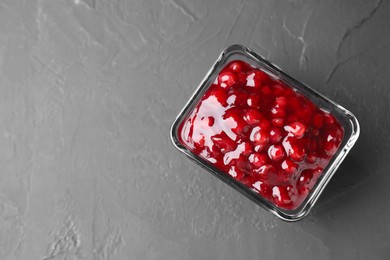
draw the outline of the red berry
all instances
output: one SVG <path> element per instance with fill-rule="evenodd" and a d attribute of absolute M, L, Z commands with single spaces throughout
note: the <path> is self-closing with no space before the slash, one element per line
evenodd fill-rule
<path fill-rule="evenodd" d="M 281 141 L 282 137 L 282 132 L 279 128 L 273 127 L 270 132 L 270 135 L 269 133 L 271 143 L 277 143 Z"/>
<path fill-rule="evenodd" d="M 284 96 L 280 96 L 276 98 L 275 103 L 281 107 L 285 107 L 286 106 L 288 102 L 286 98 Z"/>
<path fill-rule="evenodd" d="M 290 150 L 289 151 L 289 155 L 294 161 L 299 162 L 303 160 L 305 155 L 305 150 L 302 146 L 298 145 L 292 145 Z"/>
<path fill-rule="evenodd" d="M 292 161 L 288 159 L 286 159 L 281 163 L 281 167 L 286 174 L 291 177 L 293 175 L 298 171 L 298 165 Z"/>
<path fill-rule="evenodd" d="M 226 102 L 229 105 L 234 105 L 237 107 L 245 107 L 246 109 L 246 101 L 248 97 L 248 94 L 242 92 L 237 90 L 232 90 L 234 91 L 229 91 L 229 95 Z"/>
<path fill-rule="evenodd" d="M 236 134 L 241 135 L 245 130 L 245 129 L 247 126 L 241 115 L 240 110 L 236 108 L 232 108 L 228 110 L 225 113 L 223 117 L 224 120 L 224 124 L 228 127 Z"/>
<path fill-rule="evenodd" d="M 267 156 L 265 154 L 253 153 L 248 158 L 249 161 L 254 167 L 258 168 L 266 164 L 268 160 Z"/>
<path fill-rule="evenodd" d="M 258 126 L 257 126 L 253 128 L 251 133 L 250 136 L 250 140 L 255 143 L 258 144 L 265 144 L 267 143 L 269 139 L 269 135 L 267 131 L 262 129 Z"/>
<path fill-rule="evenodd" d="M 271 113 L 273 118 L 284 118 L 286 116 L 286 112 L 285 108 L 278 105 L 275 106 L 271 108 Z"/>
<path fill-rule="evenodd" d="M 283 118 L 276 118 L 272 119 L 272 125 L 278 127 L 283 127 L 284 125 L 285 119 Z"/>
<path fill-rule="evenodd" d="M 252 95 L 250 96 L 249 96 L 247 100 L 247 104 L 249 107 L 257 109 L 260 108 L 260 97 L 257 95 Z"/>
<path fill-rule="evenodd" d="M 236 149 L 236 144 L 232 139 L 228 137 L 226 133 L 222 132 L 222 133 L 211 137 L 211 141 L 212 140 L 214 145 L 223 153 L 226 153 L 232 151 Z"/>
<path fill-rule="evenodd" d="M 226 104 L 227 99 L 227 95 L 225 91 L 222 89 L 218 87 L 217 88 L 213 88 L 206 96 L 209 98 L 211 97 L 215 98 L 217 102 L 223 106 L 227 105 Z"/>
<path fill-rule="evenodd" d="M 273 160 L 274 161 L 278 161 L 282 159 L 285 155 L 284 148 L 280 145 L 271 145 L 268 150 L 268 152 L 269 158 Z"/>
<path fill-rule="evenodd" d="M 313 176 L 312 171 L 310 170 L 303 170 L 298 180 L 298 185 L 305 185 L 309 184 L 309 183 L 311 180 Z"/>
<path fill-rule="evenodd" d="M 242 86 L 245 86 L 247 81 L 247 76 L 245 72 L 237 72 L 237 82 L 235 83 L 239 84 L 240 88 Z"/>
<path fill-rule="evenodd" d="M 247 65 L 244 62 L 240 61 L 236 60 L 238 61 L 234 61 L 230 63 L 229 68 L 232 71 L 238 73 L 236 72 L 241 72 L 247 69 Z"/>
<path fill-rule="evenodd" d="M 302 144 L 298 142 L 291 137 L 286 137 L 283 141 L 283 145 L 286 152 L 287 152 L 287 156 L 288 156 L 292 159 L 297 162 L 299 162 L 303 160 L 305 156 L 305 150 Z"/>
<path fill-rule="evenodd" d="M 294 193 L 292 186 L 289 186 L 277 185 L 273 187 L 272 191 L 272 195 L 274 199 L 275 204 L 280 207 L 287 207 L 287 208 L 291 207 L 293 203 L 292 196 Z"/>
<path fill-rule="evenodd" d="M 250 87 L 259 88 L 262 84 L 262 83 L 267 81 L 269 76 L 264 72 L 260 70 L 252 70 L 247 73 L 247 79 L 246 77 L 247 83 L 246 81 L 246 86 Z"/>
<path fill-rule="evenodd" d="M 236 83 L 237 79 L 235 74 L 231 72 L 227 71 L 224 71 L 220 73 L 218 77 L 218 81 L 221 87 L 224 88 L 233 86 Z"/>
<path fill-rule="evenodd" d="M 265 149 L 266 147 L 267 149 L 268 144 L 266 143 L 262 144 L 256 144 L 254 148 L 254 151 L 259 153 L 260 152 L 264 151 Z"/>
<path fill-rule="evenodd" d="M 264 118 L 264 119 L 261 120 L 258 125 L 261 129 L 266 131 L 269 130 L 270 130 L 271 126 L 270 120 L 269 122 L 268 120 Z"/>
<path fill-rule="evenodd" d="M 252 184 L 252 186 L 253 188 L 263 196 L 266 198 L 271 198 L 272 194 L 272 190 L 271 187 L 264 182 L 265 181 L 257 181 Z"/>
<path fill-rule="evenodd" d="M 242 143 L 237 146 L 237 150 L 243 155 L 245 156 L 249 156 L 253 151 L 253 149 L 252 145 L 248 142 L 244 142 Z"/>
<path fill-rule="evenodd" d="M 285 130 L 286 131 L 292 134 L 294 137 L 299 138 L 303 137 L 306 131 L 306 126 L 302 123 L 298 122 L 294 122 L 290 124 L 285 126 L 284 128 Z"/>
<path fill-rule="evenodd" d="M 309 169 L 302 171 L 302 172 L 297 182 L 297 187 L 300 193 L 304 193 L 310 191 L 314 186 L 317 179 L 322 172 L 322 168 L 317 168 L 315 169 Z"/>
<path fill-rule="evenodd" d="M 331 129 L 329 130 L 324 132 L 323 135 L 324 139 L 322 142 L 323 147 L 325 151 L 328 156 L 331 156 L 336 153 L 338 147 L 341 141 L 341 137 L 339 135 L 338 131 L 333 129 Z"/>
<path fill-rule="evenodd" d="M 262 115 L 258 110 L 252 109 L 250 109 L 246 111 L 243 117 L 246 123 L 250 125 L 256 124 L 259 123 L 263 116 Z"/>
<path fill-rule="evenodd" d="M 334 124 L 334 123 L 336 120 L 334 116 L 326 112 L 324 112 L 324 118 L 325 118 L 324 120 L 326 124 Z"/>

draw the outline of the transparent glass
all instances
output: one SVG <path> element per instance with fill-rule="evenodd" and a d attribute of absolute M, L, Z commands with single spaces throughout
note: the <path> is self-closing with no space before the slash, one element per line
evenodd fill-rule
<path fill-rule="evenodd" d="M 176 148 L 197 163 L 214 175 L 253 201 L 260 206 L 286 221 L 296 221 L 301 219 L 308 214 L 322 192 L 341 163 L 355 143 L 359 135 L 359 123 L 355 116 L 350 112 L 341 106 L 302 83 L 296 80 L 284 72 L 276 66 L 248 48 L 240 45 L 233 45 L 224 50 L 220 55 L 194 93 L 177 117 L 173 123 L 171 129 L 171 139 Z M 222 68 L 227 64 L 234 60 L 242 60 L 249 64 L 266 72 L 290 87 L 294 88 L 310 100 L 320 108 L 329 112 L 337 119 L 344 129 L 344 134 L 342 142 L 337 151 L 333 156 L 307 197 L 296 209 L 289 210 L 278 207 L 238 181 L 215 167 L 206 160 L 195 154 L 180 142 L 179 133 L 178 133 L 180 124 L 189 115 L 200 100 L 207 89 L 212 85 Z"/>

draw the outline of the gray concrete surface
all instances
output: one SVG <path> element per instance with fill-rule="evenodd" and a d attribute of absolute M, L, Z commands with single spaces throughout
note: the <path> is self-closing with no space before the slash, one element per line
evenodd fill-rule
<path fill-rule="evenodd" d="M 390 1 L 337 1 L 183 0 L 0 0 L 0 259 L 106 260 L 123 259 L 233 259 L 390 259 L 390 159 L 390 87 Z M 292 75 L 351 110 L 360 119 L 362 131 L 360 139 L 308 217 L 297 223 L 286 223 L 266 212 L 194 164 L 176 151 L 169 139 L 170 124 L 222 50 L 233 43 L 246 45 L 268 58 Z"/>

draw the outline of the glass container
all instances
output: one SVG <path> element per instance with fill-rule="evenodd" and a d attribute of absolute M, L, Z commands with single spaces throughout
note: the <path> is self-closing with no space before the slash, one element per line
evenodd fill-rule
<path fill-rule="evenodd" d="M 307 215 L 341 163 L 355 143 L 359 135 L 359 125 L 355 116 L 343 107 L 292 77 L 270 62 L 248 48 L 240 45 L 233 45 L 223 51 L 174 121 L 171 128 L 171 139 L 176 148 L 189 158 L 260 206 L 286 221 L 297 221 Z M 212 131 L 216 135 L 208 136 L 201 131 L 200 138 L 194 134 L 195 129 L 204 129 Z M 301 154 L 293 149 L 295 143 L 302 144 Z M 235 104 L 240 97 L 244 99 L 240 105 Z M 214 94 L 215 89 L 220 90 L 219 94 Z M 213 117 L 204 118 L 204 115 L 213 115 Z M 282 135 L 275 137 L 275 131 Z M 231 116 L 228 111 L 235 111 Z M 323 159 L 319 154 L 325 154 Z M 225 109 L 213 111 L 221 108 Z"/>

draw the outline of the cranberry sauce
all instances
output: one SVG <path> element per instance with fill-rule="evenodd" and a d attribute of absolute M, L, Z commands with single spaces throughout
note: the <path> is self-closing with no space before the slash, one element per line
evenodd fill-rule
<path fill-rule="evenodd" d="M 221 171 L 229 175 L 280 208 L 287 209 L 296 209 L 308 195 L 332 157 L 336 152 L 342 140 L 344 132 L 342 127 L 334 116 L 318 107 L 306 97 L 284 83 L 272 77 L 260 69 L 255 68 L 244 62 L 236 60 L 229 63 L 219 74 L 190 114 L 179 126 L 179 141 L 195 154 L 205 159 Z"/>

